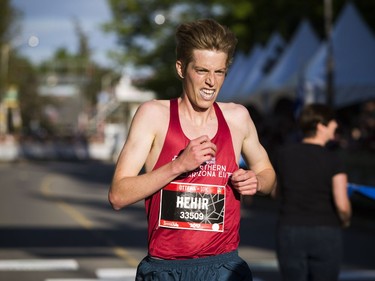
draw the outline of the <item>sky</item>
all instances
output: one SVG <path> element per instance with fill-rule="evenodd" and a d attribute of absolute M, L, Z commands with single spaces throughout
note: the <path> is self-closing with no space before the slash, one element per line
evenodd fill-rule
<path fill-rule="evenodd" d="M 65 47 L 71 52 L 75 53 L 78 48 L 78 39 L 75 31 L 74 20 L 78 20 L 84 33 L 88 35 L 89 45 L 92 51 L 93 60 L 104 66 L 110 66 L 111 63 L 106 54 L 108 50 L 116 48 L 115 38 L 114 34 L 106 34 L 101 30 L 100 25 L 110 20 L 111 16 L 110 9 L 106 0 L 66 0 L 62 1 L 48 0 L 11 0 L 12 6 L 21 11 L 23 15 L 19 21 L 20 29 L 20 34 L 14 39 L 13 46 L 18 48 L 20 52 L 28 57 L 32 62 L 37 63 L 47 59 L 51 58 L 56 50 L 61 47 Z"/>

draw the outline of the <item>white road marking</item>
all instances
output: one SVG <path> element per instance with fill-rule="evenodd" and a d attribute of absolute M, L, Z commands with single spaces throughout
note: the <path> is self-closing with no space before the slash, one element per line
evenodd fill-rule
<path fill-rule="evenodd" d="M 131 276 L 130 276 L 118 278 L 117 277 L 102 279 L 103 278 L 97 279 L 74 279 L 70 278 L 60 279 L 46 279 L 43 281 L 134 281 L 135 277 L 135 275 Z"/>
<path fill-rule="evenodd" d="M 0 260 L 0 271 L 43 271 L 66 270 L 78 270 L 79 266 L 76 260 L 70 259 L 55 259 L 51 260 L 39 259 L 20 259 L 16 260 Z"/>
<path fill-rule="evenodd" d="M 136 274 L 136 268 L 104 268 L 100 269 L 97 269 L 96 272 L 96 276 L 101 279 L 117 278 L 132 277 L 134 278 Z"/>

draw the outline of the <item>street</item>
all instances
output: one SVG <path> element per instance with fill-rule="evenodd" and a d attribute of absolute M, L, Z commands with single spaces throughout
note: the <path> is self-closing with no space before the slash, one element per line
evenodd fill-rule
<path fill-rule="evenodd" d="M 120 211 L 114 211 L 108 203 L 107 194 L 115 164 L 96 161 L 84 161 L 80 162 L 66 161 L 59 162 L 47 161 L 38 161 L 32 162 L 23 160 L 11 163 L 0 163 L 1 190 L 0 203 L 0 280 L 9 281 L 33 281 L 124 280 L 134 280 L 135 267 L 146 254 L 147 229 L 143 201 Z M 267 197 L 255 197 L 243 203 L 242 217 L 240 255 L 248 262 L 254 273 L 254 281 L 279 281 L 280 277 L 278 272 L 275 252 L 274 236 L 276 224 L 276 202 Z M 345 254 L 340 280 L 375 280 L 375 220 L 366 214 L 363 207 L 353 219 L 352 226 L 344 232 Z"/>

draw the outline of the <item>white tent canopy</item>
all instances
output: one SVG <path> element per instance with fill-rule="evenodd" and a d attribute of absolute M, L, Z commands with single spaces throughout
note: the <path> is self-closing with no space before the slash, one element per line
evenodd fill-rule
<path fill-rule="evenodd" d="M 348 3 L 343 10 L 335 23 L 332 34 L 332 39 L 334 67 L 334 88 L 335 92 L 334 103 L 335 107 L 342 107 L 358 103 L 375 98 L 375 37 L 363 20 L 353 4 Z M 327 43 L 322 43 L 321 47 L 312 60 L 306 70 L 306 80 L 313 88 L 313 100 L 317 100 L 321 101 L 325 91 L 325 85 L 327 50 Z"/>
<path fill-rule="evenodd" d="M 255 62 L 262 52 L 262 49 L 260 45 L 256 45 L 248 55 L 246 55 L 240 52 L 235 56 L 233 63 L 221 89 L 218 99 L 218 101 L 233 101 L 233 96 L 240 87 L 242 82 L 244 78 L 251 70 Z"/>
<path fill-rule="evenodd" d="M 286 44 L 284 40 L 279 33 L 274 32 L 268 41 L 263 51 L 257 58 L 253 65 L 251 71 L 246 74 L 242 81 L 240 89 L 236 93 L 233 97 L 234 101 L 243 102 L 248 100 L 250 94 L 256 89 L 264 75 L 272 68 L 272 65 L 276 63 L 282 53 L 284 49 Z"/>
<path fill-rule="evenodd" d="M 320 41 L 310 24 L 307 20 L 303 20 L 300 24 L 295 34 L 285 50 L 276 66 L 272 70 L 268 76 L 262 81 L 258 91 L 270 91 L 279 90 L 285 88 L 295 87 L 297 83 L 300 72 L 304 70 L 308 62 L 317 50 L 319 46 Z"/>
<path fill-rule="evenodd" d="M 230 90 L 231 92 L 230 96 L 232 100 L 234 96 L 238 95 L 238 92 L 241 88 L 247 76 L 251 73 L 254 66 L 259 59 L 262 55 L 263 51 L 263 48 L 258 44 L 256 44 L 253 48 L 249 55 L 247 56 L 241 65 L 241 68 L 236 75 L 232 81 L 232 86 Z"/>
<path fill-rule="evenodd" d="M 268 111 L 282 95 L 287 96 L 295 97 L 295 90 L 299 83 L 301 72 L 303 72 L 309 61 L 313 56 L 319 47 L 320 41 L 308 21 L 304 20 L 300 24 L 297 30 L 285 49 L 277 63 L 272 69 L 270 73 L 260 82 L 258 87 L 248 97 L 247 103 L 255 105 L 262 111 Z"/>
<path fill-rule="evenodd" d="M 230 98 L 231 92 L 230 90 L 233 84 L 233 80 L 236 76 L 236 75 L 241 68 L 241 66 L 246 56 L 242 51 L 237 51 L 234 57 L 232 64 L 229 69 L 226 77 L 219 94 L 218 100 L 225 101 L 229 100 Z"/>

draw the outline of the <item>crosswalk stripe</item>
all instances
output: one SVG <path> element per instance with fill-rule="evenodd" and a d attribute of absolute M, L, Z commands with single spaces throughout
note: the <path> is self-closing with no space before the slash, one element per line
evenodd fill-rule
<path fill-rule="evenodd" d="M 46 279 L 43 281 L 114 281 L 119 279 L 79 279 L 67 278 L 63 279 L 59 278 L 61 279 Z M 127 279 L 121 279 L 121 281 L 134 281 L 134 276 L 133 279 L 125 280 Z"/>
<path fill-rule="evenodd" d="M 96 271 L 96 275 L 97 277 L 102 279 L 111 278 L 117 278 L 132 277 L 134 278 L 136 274 L 136 268 L 104 268 L 100 269 L 97 269 Z"/>
<path fill-rule="evenodd" d="M 20 259 L 16 260 L 0 260 L 0 271 L 42 271 L 65 270 L 78 270 L 79 266 L 77 261 L 72 259 L 52 259 L 48 260 L 42 259 Z"/>
<path fill-rule="evenodd" d="M 72 278 L 58 279 L 46 279 L 43 281 L 134 281 L 135 277 L 136 276 L 128 276 L 130 277 L 125 277 L 120 279 L 116 278 L 102 279 L 76 279 Z"/>
<path fill-rule="evenodd" d="M 64 278 L 58 278 L 46 279 L 43 281 L 121 281 L 134 281 L 135 277 L 135 275 L 131 276 L 121 277 L 121 279 L 120 279 L 116 277 L 112 278 L 108 278 L 102 279 L 104 278 L 96 279 L 82 279 L 68 278 L 62 279 Z"/>

